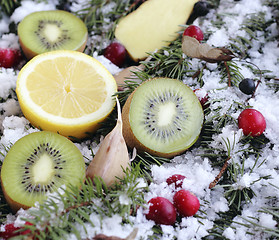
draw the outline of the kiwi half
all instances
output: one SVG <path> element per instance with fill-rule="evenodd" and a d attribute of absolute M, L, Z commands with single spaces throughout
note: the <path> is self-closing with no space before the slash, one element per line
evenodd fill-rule
<path fill-rule="evenodd" d="M 177 155 L 183 152 L 194 144 L 198 138 L 203 124 L 204 116 L 202 107 L 198 99 L 193 91 L 189 87 L 179 80 L 167 78 L 154 78 L 143 83 L 137 88 L 133 92 L 129 97 L 124 105 L 122 114 L 123 120 L 123 135 L 127 145 L 131 148 L 135 148 L 140 152 L 148 152 L 154 155 L 169 158 Z"/>
<path fill-rule="evenodd" d="M 1 181 L 2 189 L 6 200 L 14 213 L 21 208 L 26 209 L 32 206 L 37 202 L 41 203 L 46 199 L 48 194 L 57 191 L 58 188 L 65 186 L 66 190 L 70 186 L 75 186 L 79 187 L 85 178 L 85 163 L 82 155 L 78 148 L 68 139 L 56 133 L 44 131 L 29 134 L 18 140 L 9 150 L 3 162 L 1 170 Z"/>
<path fill-rule="evenodd" d="M 18 31 L 19 41 L 22 49 L 26 57 L 29 59 L 39 54 L 50 51 L 57 50 L 76 50 L 82 52 L 85 48 L 88 36 L 88 32 L 86 26 L 83 21 L 71 13 L 61 10 L 50 10 L 48 11 L 42 11 L 34 12 L 28 15 L 19 23 L 18 27 Z"/>

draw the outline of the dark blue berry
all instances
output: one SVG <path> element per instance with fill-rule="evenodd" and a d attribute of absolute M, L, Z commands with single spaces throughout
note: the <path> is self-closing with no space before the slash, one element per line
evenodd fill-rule
<path fill-rule="evenodd" d="M 203 16 L 207 15 L 207 14 L 209 11 L 209 4 L 205 1 L 197 1 L 199 2 L 195 3 L 193 10 L 196 15 L 199 16 Z"/>
<path fill-rule="evenodd" d="M 209 13 L 210 7 L 210 6 L 208 2 L 200 0 L 201 1 L 199 1 L 194 5 L 193 10 L 188 20 L 187 21 L 187 25 L 189 25 L 193 23 L 195 19 L 197 19 L 199 17 L 207 15 L 208 11 Z"/>
<path fill-rule="evenodd" d="M 255 84 L 254 80 L 249 78 L 246 78 L 242 80 L 239 84 L 239 89 L 244 93 L 248 95 L 250 95 L 254 93 L 256 87 Z"/>

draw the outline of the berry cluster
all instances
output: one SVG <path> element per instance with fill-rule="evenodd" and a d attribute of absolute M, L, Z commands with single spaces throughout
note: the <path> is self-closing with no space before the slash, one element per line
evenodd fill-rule
<path fill-rule="evenodd" d="M 194 194 L 189 191 L 184 189 L 180 189 L 174 193 L 173 199 L 173 203 L 167 199 L 163 197 L 155 197 L 149 200 L 148 205 L 149 203 L 149 210 L 145 217 L 149 220 L 153 220 L 156 224 L 173 225 L 176 221 L 178 214 L 182 217 L 187 217 L 195 215 L 199 209 L 200 203 L 198 199 Z M 170 176 L 166 181 L 168 185 L 174 184 L 175 189 L 181 188 L 185 176 L 179 174 L 175 174 Z"/>

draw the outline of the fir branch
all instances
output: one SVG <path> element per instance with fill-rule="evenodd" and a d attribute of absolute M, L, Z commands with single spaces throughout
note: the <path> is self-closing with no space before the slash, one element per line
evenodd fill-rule
<path fill-rule="evenodd" d="M 14 9 L 20 5 L 21 0 L 0 0 L 0 6 L 3 11 L 9 16 L 13 13 Z"/>
<path fill-rule="evenodd" d="M 115 38 L 114 34 L 115 28 L 120 18 L 124 16 L 136 8 L 139 4 L 135 4 L 130 0 L 115 0 L 117 1 L 108 0 L 104 1 L 100 0 L 90 0 L 84 4 L 83 8 L 75 13 L 77 15 L 84 21 L 86 25 L 91 39 L 94 39 L 94 42 L 88 43 L 86 51 L 92 56 L 95 51 L 101 53 L 108 44 L 111 41 Z"/>
<path fill-rule="evenodd" d="M 225 62 L 221 62 L 219 65 L 221 77 L 221 81 L 219 82 L 223 82 L 227 81 L 229 87 L 232 86 L 238 86 L 239 82 L 244 78 L 240 71 L 241 67 L 242 66 L 238 66 L 235 61 L 229 61 Z"/>
<path fill-rule="evenodd" d="M 146 62 L 145 66 L 145 71 L 149 77 L 167 77 L 181 80 L 186 76 L 184 75 L 189 75 L 189 67 L 190 65 L 186 58 L 183 58 L 183 53 L 181 47 L 181 36 L 180 36 L 168 46 L 163 48 L 158 51 L 154 53 L 148 53 L 151 57 L 150 61 Z"/>
<path fill-rule="evenodd" d="M 123 219 L 123 223 L 128 223 L 132 225 L 133 223 L 129 221 L 129 215 L 136 215 L 136 209 L 145 203 L 143 195 L 145 187 L 139 186 L 139 180 L 142 176 L 139 165 L 134 165 L 131 171 L 126 171 L 126 177 L 110 189 L 106 187 L 102 179 L 95 178 L 93 182 L 87 179 L 85 183 L 82 184 L 81 188 L 71 188 L 63 193 L 58 193 L 47 200 L 37 208 L 32 208 L 27 211 L 31 218 L 22 218 L 22 220 L 27 221 L 33 224 L 33 226 L 26 226 L 31 232 L 28 236 L 33 237 L 33 239 L 67 239 L 67 235 L 70 231 L 80 240 L 80 230 L 78 230 L 76 224 L 82 226 L 85 232 L 87 231 L 86 225 L 94 226 L 94 224 L 91 220 L 90 216 L 93 212 L 100 216 L 100 219 L 105 216 L 110 217 L 116 214 L 120 215 Z M 121 203 L 119 197 L 124 194 L 129 199 L 129 203 Z M 37 225 L 37 229 L 33 227 Z"/>

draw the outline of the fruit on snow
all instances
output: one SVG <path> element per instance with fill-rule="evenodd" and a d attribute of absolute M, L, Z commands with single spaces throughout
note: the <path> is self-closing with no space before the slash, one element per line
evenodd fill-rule
<path fill-rule="evenodd" d="M 0 232 L 0 238 L 5 240 L 20 235 L 26 235 L 30 233 L 31 232 L 30 230 L 20 231 L 18 231 L 24 228 L 24 226 L 20 227 L 15 227 L 14 223 L 9 223 L 4 226 L 4 231 Z M 32 225 L 31 223 L 27 222 L 26 221 L 25 225 Z"/>
<path fill-rule="evenodd" d="M 204 109 L 205 109 L 209 107 L 209 103 L 208 102 L 209 98 L 207 92 L 203 89 L 195 89 L 194 92 L 198 98 L 203 108 Z"/>
<path fill-rule="evenodd" d="M 152 220 L 157 224 L 172 225 L 175 223 L 176 219 L 176 211 L 172 203 L 167 199 L 163 197 L 155 197 L 148 201 L 149 207 L 147 215 L 146 213 L 146 217 L 148 220 Z"/>
<path fill-rule="evenodd" d="M 115 100 L 112 96 L 117 90 L 117 85 L 115 79 L 107 69 L 98 61 L 92 57 L 80 52 L 67 50 L 57 50 L 38 55 L 29 61 L 21 70 L 18 76 L 16 90 L 17 95 L 21 109 L 26 118 L 35 126 L 40 129 L 57 132 L 66 137 L 81 138 L 87 137 L 99 127 L 101 122 L 110 114 L 115 105 Z"/>
<path fill-rule="evenodd" d="M 187 24 L 191 24 L 192 23 L 199 17 L 204 16 L 208 14 L 210 5 L 209 4 L 207 1 L 199 0 L 200 1 L 196 2 L 193 8 L 193 10 L 187 22 Z"/>
<path fill-rule="evenodd" d="M 181 29 L 181 25 L 186 24 L 187 20 L 190 15 L 197 0 L 150 0 L 143 3 L 134 11 L 121 19 L 118 24 L 115 31 L 116 39 L 124 45 L 133 60 L 137 61 L 145 58 L 148 56 L 148 52 L 152 52 L 170 44 L 170 42 L 178 37 L 178 33 Z"/>
<path fill-rule="evenodd" d="M 249 78 L 246 78 L 242 80 L 239 84 L 239 89 L 244 93 L 248 95 L 249 95 L 253 94 L 256 88 L 254 80 Z"/>
<path fill-rule="evenodd" d="M 50 193 L 57 191 L 63 185 L 66 189 L 70 186 L 79 187 L 85 178 L 85 163 L 82 155 L 78 148 L 68 139 L 56 133 L 43 131 L 29 134 L 18 140 L 9 150 L 3 162 L 1 170 L 1 183 L 3 192 L 7 202 L 14 213 L 21 208 L 26 209 L 32 206 L 37 202 L 42 203 Z"/>
<path fill-rule="evenodd" d="M 203 40 L 204 36 L 202 31 L 199 27 L 194 25 L 191 25 L 189 26 L 184 30 L 183 35 L 186 36 L 192 37 L 196 39 L 200 42 Z"/>
<path fill-rule="evenodd" d="M 111 62 L 120 67 L 123 65 L 126 59 L 127 53 L 125 47 L 121 44 L 117 42 L 112 42 L 104 51 L 104 56 L 111 61 Z"/>
<path fill-rule="evenodd" d="M 209 12 L 209 3 L 206 1 L 201 0 L 197 2 L 194 6 L 193 11 L 197 17 L 202 16 L 204 16 L 208 14 Z"/>
<path fill-rule="evenodd" d="M 179 188 L 182 187 L 183 181 L 186 177 L 180 174 L 175 174 L 173 175 L 169 177 L 168 177 L 166 181 L 168 185 L 170 185 L 174 183 L 175 184 L 175 188 Z"/>
<path fill-rule="evenodd" d="M 258 136 L 262 134 L 266 128 L 266 122 L 264 116 L 257 110 L 248 108 L 248 109 L 243 110 L 240 114 L 238 118 L 238 127 L 243 130 L 243 134 L 246 135 L 250 135 L 253 137 Z"/>
<path fill-rule="evenodd" d="M 194 92 L 187 86 L 177 79 L 163 78 L 155 78 L 146 81 L 137 88 L 134 91 L 129 97 L 124 105 L 122 114 L 123 122 L 123 135 L 128 147 L 135 148 L 140 152 L 148 152 L 154 155 L 165 157 L 172 157 L 183 152 L 195 143 L 199 136 L 203 123 L 204 114 L 200 103 Z"/>
<path fill-rule="evenodd" d="M 22 49 L 26 57 L 29 59 L 39 54 L 50 51 L 59 50 L 76 50 L 82 52 L 86 46 L 88 34 L 86 26 L 84 22 L 74 15 L 66 11 L 60 10 L 50 10 L 48 11 L 40 11 L 34 12 L 28 15 L 19 23 L 18 27 L 18 31 L 19 41 Z"/>
<path fill-rule="evenodd" d="M 8 68 L 12 68 L 17 66 L 22 59 L 22 56 L 19 50 L 15 49 L 7 48 L 0 48 L 0 67 Z"/>
<path fill-rule="evenodd" d="M 174 197 L 173 198 L 174 205 L 177 211 L 181 216 L 186 217 L 195 215 L 198 210 L 199 210 L 200 204 L 199 200 L 194 194 L 187 190 L 183 189 L 175 193 Z"/>

